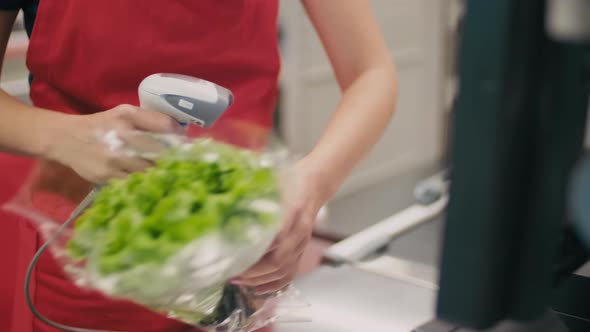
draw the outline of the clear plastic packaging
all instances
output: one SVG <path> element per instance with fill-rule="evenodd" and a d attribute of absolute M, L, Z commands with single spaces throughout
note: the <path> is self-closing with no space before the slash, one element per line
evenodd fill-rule
<path fill-rule="evenodd" d="M 249 140 L 245 146 L 237 147 L 230 137 L 224 141 L 212 135 L 189 139 L 185 136 L 108 131 L 100 134 L 101 140 L 117 153 L 153 161 L 154 166 L 124 179 L 114 180 L 99 188 L 84 181 L 67 168 L 51 162 L 40 162 L 23 189 L 6 207 L 34 222 L 45 239 L 55 238 L 49 249 L 65 272 L 78 286 L 98 291 L 113 298 L 129 300 L 166 315 L 209 331 L 252 331 L 273 322 L 305 321 L 305 304 L 295 289 L 288 287 L 279 292 L 262 297 L 241 286 L 233 285 L 229 281 L 257 262 L 265 253 L 280 229 L 283 209 L 288 168 L 288 154 L 280 146 L 261 139 Z M 77 208 L 81 213 L 71 225 L 61 226 Z M 234 137 L 254 137 L 241 133 Z"/>

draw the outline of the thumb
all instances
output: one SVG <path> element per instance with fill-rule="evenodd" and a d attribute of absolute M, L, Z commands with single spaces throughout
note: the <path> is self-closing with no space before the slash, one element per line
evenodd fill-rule
<path fill-rule="evenodd" d="M 184 128 L 173 118 L 163 113 L 142 109 L 137 109 L 137 111 L 126 113 L 126 117 L 135 129 L 159 133 L 182 133 Z"/>

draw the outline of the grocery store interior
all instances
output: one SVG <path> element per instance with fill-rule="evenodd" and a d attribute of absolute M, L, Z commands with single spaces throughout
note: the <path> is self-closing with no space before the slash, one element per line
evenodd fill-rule
<path fill-rule="evenodd" d="M 419 332 L 590 331 L 590 302 L 578 295 L 590 291 L 585 264 L 588 259 L 585 219 L 590 213 L 584 201 L 587 186 L 574 186 L 570 177 L 577 168 L 576 183 L 590 183 L 582 155 L 584 137 L 573 128 L 567 129 L 567 122 L 585 124 L 585 107 L 577 118 L 555 115 L 552 108 L 576 107 L 574 91 L 588 97 L 588 89 L 577 88 L 571 73 L 589 69 L 590 1 L 529 1 L 530 5 L 515 6 L 503 0 L 494 5 L 460 0 L 374 0 L 370 2 L 396 64 L 400 89 L 395 115 L 378 143 L 342 186 L 333 199 L 320 210 L 312 237 L 304 253 L 293 285 L 307 305 L 292 310 L 292 315 L 260 331 L 295 332 L 415 331 Z M 282 62 L 274 131 L 292 154 L 303 155 L 310 151 L 325 128 L 341 94 L 326 53 L 300 1 L 281 1 L 278 35 Z M 26 64 L 28 40 L 21 12 L 10 37 L 0 77 L 0 88 L 29 104 L 29 74 Z M 552 38 L 558 41 L 554 52 L 526 63 L 522 60 L 540 47 L 533 34 L 533 22 L 538 9 L 532 3 L 544 3 L 544 19 L 557 11 Z M 10 312 L 23 288 L 8 282 L 0 288 L 0 312 Z M 540 80 L 531 73 L 546 73 L 542 61 L 553 63 L 557 71 L 549 73 L 554 87 L 527 88 Z M 2 255 L 3 274 L 15 281 L 16 255 Z M 0 231 L 0 243 L 10 243 L 12 231 Z M 526 104 L 545 109 L 544 117 L 522 105 Z M 514 104 L 528 110 L 508 114 Z M 564 2 L 584 12 L 579 17 Z M 491 28 L 494 19 L 507 29 Z M 459 74 L 467 84 L 459 87 Z M 17 227 L 5 223 L 2 228 Z"/>

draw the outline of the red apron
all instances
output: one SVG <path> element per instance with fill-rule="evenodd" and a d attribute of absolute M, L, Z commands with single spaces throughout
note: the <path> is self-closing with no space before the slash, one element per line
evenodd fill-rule
<path fill-rule="evenodd" d="M 164 1 L 147 0 L 137 1 L 104 0 L 98 1 L 61 0 L 41 0 L 29 48 L 27 64 L 34 77 L 30 97 L 37 106 L 57 111 L 71 113 L 88 113 L 102 111 L 123 103 L 138 104 L 137 87 L 144 77 L 157 72 L 171 72 L 195 76 L 215 82 L 232 90 L 235 96 L 235 103 L 221 121 L 237 119 L 256 124 L 268 129 L 272 124 L 272 114 L 276 100 L 279 63 L 277 32 L 278 0 L 186 0 Z M 68 281 L 50 256 L 46 255 L 39 263 L 33 282 L 33 296 L 40 311 L 52 319 L 65 324 L 96 329 L 137 332 L 159 331 L 173 332 L 188 331 L 189 327 L 126 302 L 107 300 L 96 294 L 81 290 Z M 17 278 L 12 332 L 43 332 L 56 331 L 33 319 L 24 302 L 22 288 L 26 266 L 41 242 L 32 226 L 24 222 L 20 222 L 18 243 L 11 242 L 5 246 L 20 250 L 17 271 Z M 18 186 L 7 183 L 26 173 L 31 162 L 22 161 L 17 168 L 8 166 L 9 157 L 0 154 L 0 187 L 4 194 L 14 193 Z M 19 222 L 15 218 L 1 222 Z M 18 174 L 8 175 L 16 170 Z"/>

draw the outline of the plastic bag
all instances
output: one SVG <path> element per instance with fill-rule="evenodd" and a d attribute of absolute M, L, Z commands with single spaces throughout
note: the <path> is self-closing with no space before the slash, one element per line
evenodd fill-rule
<path fill-rule="evenodd" d="M 66 274 L 79 286 L 99 291 L 113 298 L 129 300 L 176 319 L 212 331 L 252 331 L 275 321 L 305 321 L 300 314 L 307 306 L 292 286 L 266 297 L 258 297 L 248 289 L 230 284 L 229 280 L 243 272 L 261 258 L 280 229 L 282 208 L 285 198 L 284 172 L 288 169 L 288 153 L 277 144 L 268 149 L 268 141 L 258 138 L 247 141 L 248 148 L 237 147 L 232 140 L 241 137 L 256 137 L 235 130 L 239 127 L 246 132 L 252 128 L 234 122 L 229 130 L 234 136 L 223 135 L 223 130 L 214 135 L 192 139 L 182 136 L 109 131 L 100 134 L 101 140 L 114 151 L 154 161 L 156 166 L 122 180 L 114 180 L 100 188 L 94 188 L 67 168 L 51 162 L 41 162 L 25 187 L 7 208 L 33 221 L 46 239 L 59 235 L 49 248 Z M 76 217 L 72 227 L 61 227 L 76 205 L 81 215 Z"/>

